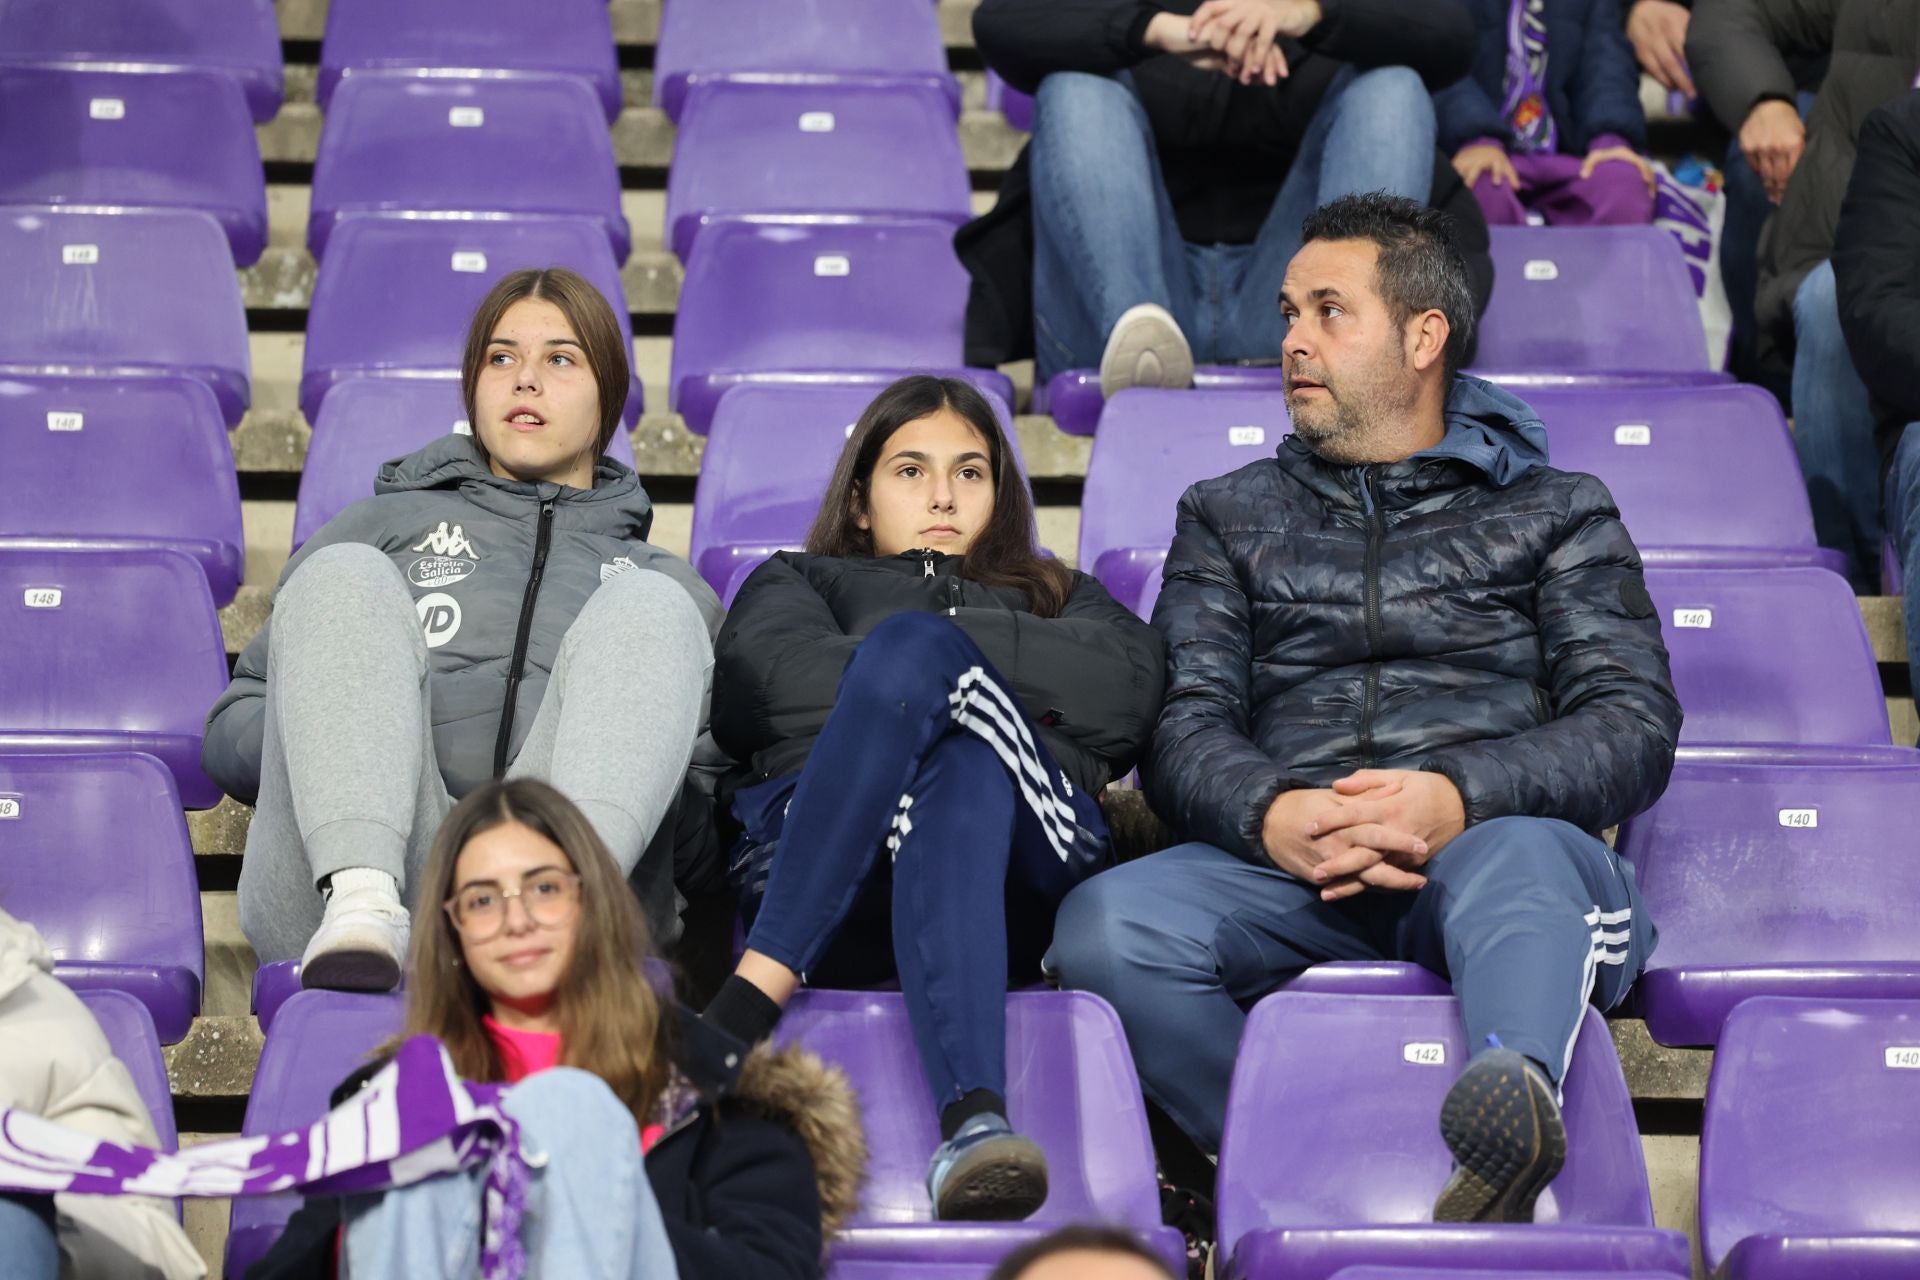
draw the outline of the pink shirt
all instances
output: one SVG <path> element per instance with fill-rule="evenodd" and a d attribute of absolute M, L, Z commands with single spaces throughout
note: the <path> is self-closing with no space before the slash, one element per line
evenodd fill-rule
<path fill-rule="evenodd" d="M 559 1034 L 518 1030 L 506 1027 L 489 1015 L 483 1015 L 483 1025 L 499 1054 L 507 1083 L 517 1083 L 528 1076 L 559 1065 L 562 1047 Z M 662 1125 L 647 1125 L 640 1131 L 643 1153 L 649 1150 L 663 1135 Z"/>

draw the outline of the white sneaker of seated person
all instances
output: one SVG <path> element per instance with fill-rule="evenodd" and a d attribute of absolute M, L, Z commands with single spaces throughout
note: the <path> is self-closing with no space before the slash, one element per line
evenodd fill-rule
<path fill-rule="evenodd" d="M 366 991 L 390 991 L 399 985 L 409 945 L 411 916 L 401 902 L 396 880 L 385 872 L 353 867 L 330 875 L 323 919 L 303 954 L 300 978 L 303 988 Z"/>
<path fill-rule="evenodd" d="M 1100 364 L 1100 386 L 1104 398 L 1131 387 L 1186 388 L 1193 384 L 1194 362 L 1191 348 L 1173 316 L 1163 307 L 1153 303 L 1141 303 L 1125 311 L 1111 330 Z"/>

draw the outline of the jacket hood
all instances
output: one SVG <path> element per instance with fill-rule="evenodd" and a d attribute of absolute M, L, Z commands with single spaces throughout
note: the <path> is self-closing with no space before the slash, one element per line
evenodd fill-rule
<path fill-rule="evenodd" d="M 383 463 L 376 481 L 375 494 L 384 494 L 441 489 L 466 491 L 469 498 L 488 506 L 490 498 L 540 499 L 557 493 L 567 506 L 596 508 L 595 523 L 613 526 L 601 530 L 611 536 L 625 536 L 637 541 L 646 541 L 652 518 L 651 500 L 633 469 L 605 454 L 596 463 L 593 490 L 576 490 L 553 484 L 513 480 L 496 476 L 486 464 L 471 436 L 450 433 L 439 437 L 417 451 Z"/>
<path fill-rule="evenodd" d="M 1445 408 L 1446 435 L 1439 444 L 1414 456 L 1419 459 L 1448 458 L 1462 461 L 1484 473 L 1495 486 L 1505 488 L 1534 466 L 1548 464 L 1547 429 L 1532 408 L 1516 396 L 1482 379 L 1462 375 L 1455 377 Z"/>
<path fill-rule="evenodd" d="M 5 999 L 26 984 L 35 972 L 51 974 L 54 966 L 54 958 L 35 928 L 0 910 L 0 999 Z"/>

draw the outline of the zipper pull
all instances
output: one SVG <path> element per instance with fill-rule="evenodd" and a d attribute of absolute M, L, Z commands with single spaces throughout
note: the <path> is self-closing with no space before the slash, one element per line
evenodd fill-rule
<path fill-rule="evenodd" d="M 931 555 L 927 555 L 923 560 L 923 576 L 930 578 L 935 576 L 935 562 Z"/>

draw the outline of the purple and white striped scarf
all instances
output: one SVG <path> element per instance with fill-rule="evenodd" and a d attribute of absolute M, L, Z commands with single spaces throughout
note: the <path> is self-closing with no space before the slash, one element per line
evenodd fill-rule
<path fill-rule="evenodd" d="M 359 1092 L 304 1130 L 220 1140 L 175 1153 L 105 1142 L 26 1112 L 0 1107 L 0 1191 L 32 1194 L 141 1195 L 159 1197 L 232 1197 L 296 1190 L 309 1195 L 338 1195 L 384 1191 L 487 1163 L 482 1271 L 487 1280 L 522 1280 L 527 1261 L 518 1236 L 533 1166 L 544 1161 L 522 1153 L 518 1125 L 499 1105 L 506 1086 L 466 1082 L 457 1075 L 443 1046 L 431 1036 L 415 1036 L 402 1044 L 390 1062 Z"/>
<path fill-rule="evenodd" d="M 1507 57 L 1502 114 L 1512 131 L 1514 151 L 1525 154 L 1551 153 L 1557 150 L 1557 129 L 1546 98 L 1547 50 L 1544 0 L 1510 0 L 1507 30 Z"/>

